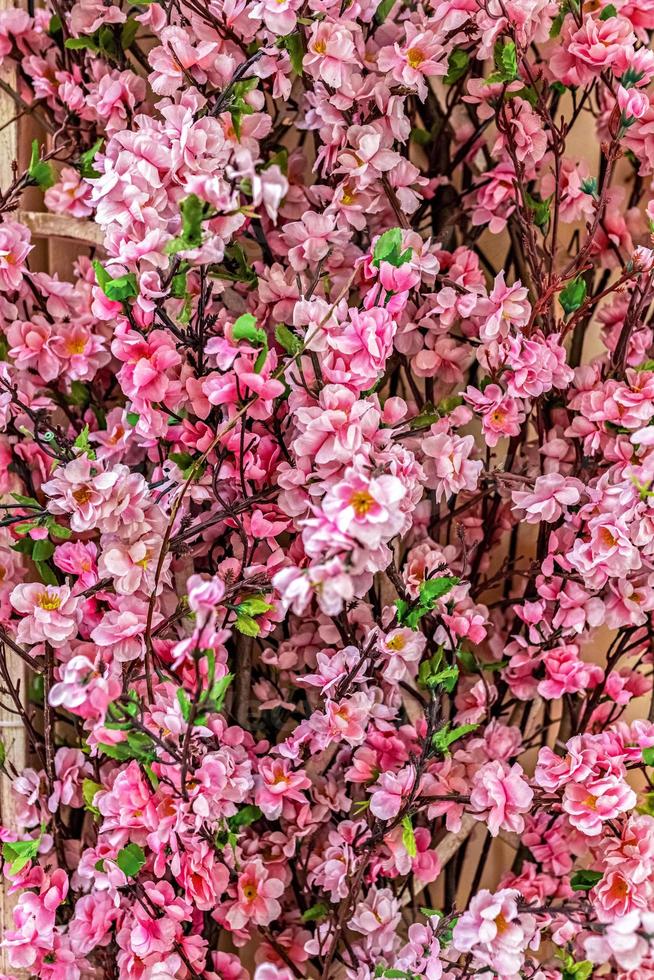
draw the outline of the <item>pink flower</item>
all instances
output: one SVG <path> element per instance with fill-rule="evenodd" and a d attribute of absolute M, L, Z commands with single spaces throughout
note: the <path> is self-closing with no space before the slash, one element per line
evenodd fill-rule
<path fill-rule="evenodd" d="M 408 798 L 414 787 L 416 779 L 415 768 L 408 766 L 397 774 L 387 772 L 380 775 L 377 783 L 371 788 L 370 811 L 378 818 L 384 820 L 391 820 L 399 813 L 404 800 Z"/>
<path fill-rule="evenodd" d="M 358 65 L 359 61 L 351 32 L 344 26 L 328 20 L 314 21 L 310 29 L 307 45 L 307 51 L 303 59 L 303 67 L 314 77 L 320 79 L 333 88 L 340 88 Z"/>
<path fill-rule="evenodd" d="M 538 683 L 537 691 L 541 696 L 548 699 L 557 699 L 563 696 L 592 688 L 603 679 L 604 673 L 599 666 L 585 663 L 578 658 L 579 650 L 575 644 L 567 644 L 547 651 L 544 657 L 546 678 Z"/>
<path fill-rule="evenodd" d="M 15 586 L 10 596 L 11 605 L 23 616 L 18 625 L 16 636 L 19 643 L 33 644 L 46 641 L 58 645 L 75 635 L 83 613 L 78 604 L 79 600 L 71 594 L 71 590 L 67 585 L 59 587 L 37 583 L 29 583 Z"/>
<path fill-rule="evenodd" d="M 471 491 L 476 489 L 483 466 L 482 462 L 470 458 L 474 448 L 474 437 L 470 435 L 462 437 L 444 432 L 439 432 L 437 426 L 432 426 L 432 434 L 423 439 L 421 445 L 425 458 L 424 466 L 427 477 L 427 485 L 435 490 L 437 501 L 464 490 Z"/>
<path fill-rule="evenodd" d="M 284 885 L 281 879 L 270 874 L 261 860 L 257 858 L 245 864 L 238 877 L 236 899 L 227 912 L 226 919 L 231 929 L 242 929 L 250 922 L 264 927 L 279 917 L 282 909 L 278 900 L 284 891 Z"/>
<path fill-rule="evenodd" d="M 344 240 L 343 233 L 336 230 L 336 220 L 333 215 L 316 213 L 311 211 L 306 211 L 300 221 L 291 222 L 285 225 L 283 234 L 285 243 L 289 249 L 289 260 L 296 271 L 302 271 L 308 266 L 315 267 L 320 260 L 324 259 L 332 245 L 337 245 Z"/>
<path fill-rule="evenodd" d="M 497 836 L 500 829 L 520 833 L 524 828 L 524 819 L 522 815 L 530 810 L 533 799 L 533 792 L 523 777 L 524 773 L 520 765 L 515 764 L 510 768 L 503 762 L 493 761 L 483 765 L 473 776 L 470 798 L 470 803 L 476 817 L 486 823 L 492 836 Z"/>
<path fill-rule="evenodd" d="M 63 167 L 60 173 L 59 181 L 45 192 L 44 201 L 50 211 L 61 214 L 68 214 L 76 218 L 83 218 L 92 214 L 92 207 L 90 203 L 91 187 L 87 182 L 83 181 L 77 171 L 69 167 Z"/>
<path fill-rule="evenodd" d="M 282 812 L 286 801 L 294 801 L 300 803 L 304 803 L 306 799 L 302 791 L 311 787 L 311 782 L 302 771 L 292 771 L 290 761 L 277 758 L 262 760 L 256 782 L 255 801 L 268 819 L 278 819 Z"/>
<path fill-rule="evenodd" d="M 405 496 L 405 490 L 398 478 L 388 475 L 370 478 L 352 469 L 348 469 L 343 480 L 334 486 L 326 496 L 322 506 L 326 515 L 335 522 L 336 527 L 371 548 L 376 548 L 384 541 L 388 541 L 400 531 L 404 524 L 404 516 L 399 505 Z"/>
<path fill-rule="evenodd" d="M 24 225 L 10 220 L 3 220 L 0 224 L 0 288 L 5 291 L 15 290 L 19 288 L 23 280 L 25 259 L 33 247 L 30 243 L 30 233 Z"/>
<path fill-rule="evenodd" d="M 505 977 L 511 977 L 519 973 L 523 964 L 525 951 L 534 938 L 536 931 L 536 920 L 532 915 L 519 914 L 517 906 L 518 890 L 503 889 L 493 894 L 483 888 L 470 902 L 469 908 L 458 920 L 453 931 L 453 946 L 463 953 L 473 952 L 476 960 Z"/>
<path fill-rule="evenodd" d="M 611 820 L 620 814 L 631 809 L 636 805 L 637 797 L 633 790 L 621 779 L 613 775 L 608 775 L 603 777 L 590 779 L 584 782 L 566 783 L 563 799 L 563 809 L 567 813 L 571 824 L 586 836 L 595 837 L 602 833 L 604 821 Z"/>
<path fill-rule="evenodd" d="M 429 91 L 424 78 L 435 76 L 444 75 L 448 72 L 444 57 L 445 51 L 437 35 L 430 30 L 420 30 L 413 22 L 409 21 L 404 24 L 405 34 L 404 43 L 381 48 L 378 57 L 378 66 L 381 72 L 391 72 L 393 78 L 400 84 L 416 88 L 420 99 L 425 100 Z"/>
<path fill-rule="evenodd" d="M 650 101 L 648 95 L 641 90 L 636 88 L 626 89 L 619 84 L 617 94 L 617 101 L 624 118 L 627 123 L 632 120 L 642 118 L 648 110 L 650 106 Z"/>
<path fill-rule="evenodd" d="M 382 173 L 389 171 L 398 161 L 397 153 L 384 144 L 384 135 L 381 127 L 365 126 L 349 126 L 347 133 L 347 145 L 339 156 L 339 166 L 335 173 L 345 173 L 350 178 L 356 179 L 359 186 L 363 188 L 372 183 L 380 177 Z"/>
<path fill-rule="evenodd" d="M 539 523 L 543 521 L 554 524 L 561 516 L 564 509 L 578 504 L 581 498 L 582 484 L 573 478 L 567 478 L 558 473 L 551 473 L 536 478 L 533 492 L 527 492 L 514 490 L 511 495 L 516 511 L 525 513 L 523 519 L 530 523 Z"/>
<path fill-rule="evenodd" d="M 528 323 L 531 312 L 531 307 L 528 300 L 528 290 L 518 281 L 510 287 L 505 284 L 504 271 L 501 271 L 496 278 L 493 288 L 487 299 L 480 299 L 475 312 L 478 316 L 483 317 L 479 331 L 481 339 L 487 343 L 497 338 L 502 338 L 508 335 L 510 327 L 524 327 Z"/>
<path fill-rule="evenodd" d="M 56 352 L 54 341 L 55 337 L 52 325 L 40 314 L 34 314 L 30 322 L 15 320 L 7 330 L 7 339 L 11 346 L 9 352 L 19 370 L 36 370 L 45 382 L 52 381 L 61 373 L 62 363 Z"/>

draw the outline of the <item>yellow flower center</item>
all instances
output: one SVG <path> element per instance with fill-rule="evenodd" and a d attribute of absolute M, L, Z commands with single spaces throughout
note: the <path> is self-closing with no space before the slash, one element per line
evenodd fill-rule
<path fill-rule="evenodd" d="M 53 611 L 59 609 L 61 605 L 61 599 L 59 596 L 51 594 L 47 592 L 42 592 L 37 597 L 37 603 L 40 608 L 49 611 Z"/>
<path fill-rule="evenodd" d="M 358 518 L 366 515 L 374 505 L 375 501 L 368 491 L 361 490 L 353 492 L 353 493 L 350 499 L 350 504 Z"/>
<path fill-rule="evenodd" d="M 244 898 L 249 902 L 252 902 L 257 896 L 257 892 L 256 885 L 252 883 L 244 886 L 242 890 Z"/>
<path fill-rule="evenodd" d="M 72 492 L 72 495 L 78 504 L 82 506 L 88 503 L 91 498 L 91 491 L 88 486 L 84 485 Z"/>
<path fill-rule="evenodd" d="M 316 40 L 313 46 L 315 52 L 319 54 L 324 54 L 326 50 L 326 42 L 322 40 Z"/>
<path fill-rule="evenodd" d="M 509 924 L 501 912 L 494 920 L 496 925 L 498 935 L 502 935 L 509 929 Z"/>
<path fill-rule="evenodd" d="M 407 53 L 407 59 L 409 66 L 413 69 L 417 69 L 422 64 L 425 59 L 424 53 L 418 48 L 410 48 Z"/>
<path fill-rule="evenodd" d="M 70 355 L 78 355 L 84 353 L 86 345 L 86 341 L 82 338 L 71 338 L 66 345 L 67 350 Z"/>
<path fill-rule="evenodd" d="M 395 651 L 399 651 L 403 650 L 406 644 L 405 638 L 402 634 L 398 634 L 385 644 L 388 648 Z"/>

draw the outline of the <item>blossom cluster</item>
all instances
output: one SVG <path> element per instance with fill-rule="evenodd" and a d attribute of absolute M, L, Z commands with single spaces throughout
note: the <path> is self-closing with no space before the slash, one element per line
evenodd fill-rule
<path fill-rule="evenodd" d="M 654 975 L 654 56 L 654 3 L 573 0 L 54 0 L 30 13 L 18 6 L 0 12 L 0 64 L 19 108 L 39 129 L 28 166 L 0 196 L 0 696 L 26 730 L 30 763 L 1 753 L 14 798 L 16 819 L 0 829 L 4 885 L 15 907 L 2 941 L 9 968 L 43 980 L 370 980 L 375 979 L 646 980 Z M 67 279 L 38 269 L 23 195 L 27 190 L 50 212 L 91 230 Z M 30 669 L 30 684 L 15 681 L 20 661 Z"/>

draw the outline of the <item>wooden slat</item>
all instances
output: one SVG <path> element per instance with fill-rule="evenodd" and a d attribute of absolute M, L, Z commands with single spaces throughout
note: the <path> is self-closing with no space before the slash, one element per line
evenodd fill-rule
<path fill-rule="evenodd" d="M 16 116 L 16 106 L 10 96 L 0 91 L 0 187 L 5 191 L 14 179 L 13 162 L 19 158 L 19 124 L 10 122 Z M 6 756 L 18 770 L 24 768 L 27 760 L 27 746 L 24 728 L 16 715 L 4 709 L 0 704 L 0 734 L 6 746 Z M 0 823 L 11 830 L 15 827 L 15 806 L 9 779 L 4 775 L 0 775 Z M 15 684 L 20 686 L 20 694 L 24 697 L 27 679 L 24 663 L 14 654 L 7 649 L 7 660 L 10 673 Z M 15 902 L 0 882 L 0 919 L 2 931 L 13 926 L 12 911 Z M 0 71 L 0 76 L 5 83 L 16 90 L 16 73 L 5 65 Z M 13 973 L 9 966 L 5 949 L 0 947 L 0 973 Z M 0 9 L 20 6 L 20 0 L 0 0 Z M 1 701 L 11 703 L 11 698 L 3 697 Z"/>
<path fill-rule="evenodd" d="M 28 227 L 34 237 L 51 239 L 55 238 L 72 240 L 89 246 L 96 247 L 102 245 L 104 235 L 101 227 L 91 221 L 86 221 L 63 215 L 41 212 L 17 210 L 16 219 Z"/>

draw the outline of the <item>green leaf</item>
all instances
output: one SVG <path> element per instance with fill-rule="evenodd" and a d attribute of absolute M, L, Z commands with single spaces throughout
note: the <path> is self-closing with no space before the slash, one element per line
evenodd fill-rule
<path fill-rule="evenodd" d="M 82 792 L 86 810 L 97 816 L 100 816 L 100 811 L 94 805 L 93 801 L 96 794 L 104 789 L 102 785 L 88 778 L 84 778 L 82 785 Z"/>
<path fill-rule="evenodd" d="M 210 217 L 212 213 L 211 209 L 207 202 L 202 201 L 197 195 L 191 194 L 180 202 L 180 213 L 182 220 L 182 229 L 180 235 L 173 239 L 166 247 L 167 254 L 175 254 L 181 251 L 200 247 L 203 239 L 203 221 Z M 186 273 L 184 273 L 184 292 L 186 287 Z"/>
<path fill-rule="evenodd" d="M 237 614 L 235 625 L 236 629 L 241 633 L 248 636 L 255 637 L 259 635 L 260 631 L 259 625 L 254 618 L 246 615 Z"/>
<path fill-rule="evenodd" d="M 64 43 L 65 47 L 70 50 L 80 50 L 87 49 L 96 52 L 99 50 L 99 46 L 94 36 L 85 36 L 87 37 L 67 38 Z"/>
<path fill-rule="evenodd" d="M 127 51 L 131 47 L 136 37 L 139 26 L 139 22 L 133 17 L 129 17 L 122 26 L 120 39 L 122 50 Z"/>
<path fill-rule="evenodd" d="M 454 49 L 450 54 L 448 61 L 448 71 L 443 81 L 448 85 L 452 85 L 458 81 L 465 75 L 469 65 L 470 58 L 468 53 L 462 49 Z"/>
<path fill-rule="evenodd" d="M 54 544 L 49 539 L 41 539 L 33 541 L 32 557 L 35 562 L 44 562 L 51 558 L 54 552 L 55 548 Z"/>
<path fill-rule="evenodd" d="M 25 496 L 17 493 L 11 493 L 11 497 L 18 503 L 26 507 L 36 508 L 40 510 L 41 506 L 35 498 L 29 496 Z"/>
<path fill-rule="evenodd" d="M 571 888 L 576 891 L 589 891 L 602 879 L 603 873 L 601 872 L 583 869 L 577 871 L 572 875 L 570 880 Z"/>
<path fill-rule="evenodd" d="M 527 193 L 526 197 L 528 205 L 533 214 L 534 223 L 540 228 L 547 226 L 550 220 L 550 205 L 552 198 L 551 196 L 542 201 L 536 200 Z"/>
<path fill-rule="evenodd" d="M 417 855 L 417 848 L 414 830 L 412 825 L 411 816 L 407 814 L 402 821 L 402 843 L 410 858 L 415 858 Z"/>
<path fill-rule="evenodd" d="M 218 712 L 222 710 L 227 691 L 234 678 L 233 674 L 229 673 L 215 682 L 211 692 L 211 699 L 213 703 L 213 709 Z"/>
<path fill-rule="evenodd" d="M 375 12 L 375 19 L 379 25 L 383 24 L 393 7 L 396 0 L 381 0 Z"/>
<path fill-rule="evenodd" d="M 177 698 L 184 721 L 188 722 L 191 714 L 191 703 L 187 692 L 182 688 L 178 688 L 177 693 Z"/>
<path fill-rule="evenodd" d="M 102 266 L 99 261 L 94 260 L 93 265 L 96 275 L 96 279 L 99 286 L 110 301 L 117 302 L 124 302 L 138 295 L 138 291 L 135 273 L 129 273 L 113 279 Z"/>
<path fill-rule="evenodd" d="M 329 907 L 323 903 L 318 903 L 305 910 L 301 917 L 303 923 L 318 921 L 325 918 L 329 913 Z"/>
<path fill-rule="evenodd" d="M 431 676 L 429 686 L 432 687 L 442 686 L 446 692 L 451 694 L 455 690 L 459 675 L 459 668 L 455 665 L 444 668 Z"/>
<path fill-rule="evenodd" d="M 135 877 L 144 865 L 146 861 L 145 853 L 141 847 L 133 842 L 123 847 L 116 857 L 116 863 L 127 877 Z"/>
<path fill-rule="evenodd" d="M 42 832 L 38 838 L 13 842 L 5 841 L 2 846 L 2 853 L 4 860 L 10 864 L 9 870 L 9 874 L 13 876 L 19 873 L 30 862 L 37 857 L 42 838 Z"/>
<path fill-rule="evenodd" d="M 44 190 L 53 186 L 55 182 L 55 177 L 53 169 L 50 163 L 41 160 L 38 140 L 34 139 L 32 143 L 32 149 L 30 162 L 27 173 L 35 184 Z"/>
<path fill-rule="evenodd" d="M 273 608 L 273 605 L 266 600 L 264 596 L 261 595 L 257 596 L 253 596 L 239 603 L 237 607 L 237 612 L 251 616 L 259 615 L 269 611 Z"/>
<path fill-rule="evenodd" d="M 78 165 L 80 173 L 83 178 L 97 178 L 101 174 L 95 169 L 94 164 L 95 157 L 102 147 L 103 143 L 103 139 L 98 139 L 91 148 L 80 155 Z"/>
<path fill-rule="evenodd" d="M 445 726 L 435 733 L 432 737 L 432 746 L 444 755 L 449 754 L 449 746 L 462 737 L 477 729 L 479 724 L 464 724 L 451 729 L 449 721 Z"/>
<path fill-rule="evenodd" d="M 278 343 L 288 354 L 295 355 L 301 351 L 302 347 L 302 343 L 298 337 L 283 323 L 279 323 L 275 328 L 275 338 Z"/>
<path fill-rule="evenodd" d="M 152 762 L 157 758 L 151 738 L 145 732 L 130 732 L 126 740 L 113 745 L 102 743 L 98 743 L 98 751 L 111 758 L 120 761 L 135 760 L 141 762 Z"/>
<path fill-rule="evenodd" d="M 140 418 L 140 414 L 135 412 L 126 412 L 126 421 L 131 427 L 135 427 L 138 423 Z"/>
<path fill-rule="evenodd" d="M 44 562 L 34 561 L 35 568 L 41 580 L 47 585 L 58 586 L 59 582 L 54 572 L 49 565 Z"/>
<path fill-rule="evenodd" d="M 243 827 L 247 827 L 261 818 L 263 814 L 261 810 L 257 805 L 250 804 L 243 807 L 234 815 L 228 818 L 228 825 L 233 832 Z"/>
<path fill-rule="evenodd" d="M 572 956 L 568 954 L 565 957 L 561 975 L 561 980 L 587 980 L 591 977 L 593 970 L 593 964 L 587 960 L 575 962 Z"/>
<path fill-rule="evenodd" d="M 287 50 L 292 69 L 296 75 L 302 76 L 303 72 L 303 63 L 304 51 L 302 38 L 299 32 L 295 32 L 281 38 L 281 45 Z"/>
<path fill-rule="evenodd" d="M 443 576 L 424 580 L 419 586 L 420 601 L 426 606 L 432 609 L 436 602 L 452 590 L 460 581 L 458 577 L 450 576 Z"/>
<path fill-rule="evenodd" d="M 495 71 L 488 77 L 488 82 L 497 83 L 497 82 L 508 83 L 514 81 L 518 76 L 517 53 L 515 43 L 510 40 L 506 39 L 503 41 L 499 41 L 495 44 L 494 53 Z"/>
<path fill-rule="evenodd" d="M 238 318 L 233 325 L 232 330 L 232 335 L 235 340 L 245 340 L 253 344 L 260 345 L 267 343 L 267 337 L 265 331 L 256 326 L 256 318 L 251 314 L 245 313 Z"/>
<path fill-rule="evenodd" d="M 650 747 L 642 749 L 642 759 L 645 764 L 649 766 L 654 766 L 654 747 Z"/>
<path fill-rule="evenodd" d="M 91 459 L 95 459 L 96 455 L 95 451 L 89 440 L 90 431 L 88 423 L 82 430 L 76 438 L 73 444 L 73 447 L 78 450 L 80 454 L 85 454 Z"/>
<path fill-rule="evenodd" d="M 586 281 L 580 276 L 572 280 L 563 290 L 560 294 L 559 299 L 566 316 L 578 309 L 585 300 L 587 291 Z"/>
<path fill-rule="evenodd" d="M 413 249 L 409 248 L 402 252 L 402 230 L 398 227 L 389 229 L 381 235 L 374 246 L 372 264 L 378 268 L 383 260 L 387 262 L 395 267 L 399 267 L 411 259 Z"/>
<path fill-rule="evenodd" d="M 613 17 L 617 16 L 618 12 L 616 8 L 613 4 L 609 4 L 600 12 L 599 18 L 601 21 L 605 21 Z"/>

